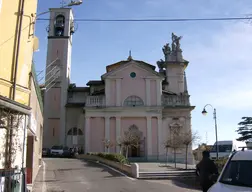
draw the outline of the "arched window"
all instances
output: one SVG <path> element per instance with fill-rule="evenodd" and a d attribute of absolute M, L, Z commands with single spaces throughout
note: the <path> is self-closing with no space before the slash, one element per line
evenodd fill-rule
<path fill-rule="evenodd" d="M 63 36 L 64 34 L 65 19 L 66 18 L 62 15 L 58 15 L 55 20 L 55 36 Z"/>
<path fill-rule="evenodd" d="M 81 130 L 76 127 L 75 127 L 71 129 L 70 129 L 67 134 L 68 135 L 72 135 L 74 136 L 79 135 L 83 135 L 83 134 L 82 130 Z"/>
<path fill-rule="evenodd" d="M 124 106 L 129 106 L 133 107 L 138 106 L 143 106 L 144 104 L 143 100 L 139 97 L 137 96 L 130 96 L 126 98 L 124 102 Z"/>

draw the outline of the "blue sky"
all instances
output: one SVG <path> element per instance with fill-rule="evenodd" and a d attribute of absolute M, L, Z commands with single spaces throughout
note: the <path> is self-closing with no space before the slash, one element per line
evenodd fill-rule
<path fill-rule="evenodd" d="M 181 42 L 184 58 L 190 61 L 187 71 L 188 86 L 191 97 L 191 104 L 197 106 L 192 113 L 192 128 L 200 134 L 202 142 L 214 143 L 215 139 L 214 124 L 211 108 L 207 108 L 209 112 L 208 116 L 202 116 L 201 112 L 204 105 L 210 103 L 217 109 L 218 127 L 219 140 L 233 139 L 237 137 L 235 131 L 242 116 L 251 116 L 252 110 L 252 81 L 250 77 L 252 71 L 251 62 L 252 40 L 252 21 L 209 21 L 207 22 L 125 22 L 120 23 L 98 22 L 78 22 L 78 29 L 73 37 L 72 69 L 71 74 L 71 81 L 79 86 L 85 86 L 88 80 L 100 79 L 101 74 L 105 73 L 105 66 L 118 61 L 127 59 L 130 49 L 134 59 L 143 60 L 155 65 L 157 60 L 163 59 L 162 46 L 166 43 L 171 41 L 171 32 L 184 37 Z M 84 0 L 83 5 L 73 7 L 75 18 L 110 19 L 126 19 L 131 18 L 135 19 L 154 18 L 193 18 L 246 16 L 252 8 L 252 3 L 248 0 L 210 0 L 206 1 L 198 0 L 126 0 Z M 45 66 L 47 45 L 47 31 L 48 21 L 38 21 L 36 25 L 36 34 L 40 40 L 40 46 L 39 51 L 35 53 L 34 59 L 38 71 L 43 70 Z M 39 0 L 38 13 L 43 12 L 50 8 L 60 6 L 60 0 L 43 1 Z M 48 14 L 42 17 L 48 19 Z"/>

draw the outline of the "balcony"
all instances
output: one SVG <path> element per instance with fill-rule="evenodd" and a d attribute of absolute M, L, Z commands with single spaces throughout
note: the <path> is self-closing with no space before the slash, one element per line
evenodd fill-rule
<path fill-rule="evenodd" d="M 166 107 L 167 106 L 174 106 L 172 107 L 179 106 L 190 106 L 189 97 L 189 95 L 172 95 L 168 96 L 163 96 L 162 99 L 162 105 Z"/>
<path fill-rule="evenodd" d="M 85 106 L 88 107 L 105 107 L 106 104 L 105 100 L 105 96 L 87 96 L 86 102 Z"/>
<path fill-rule="evenodd" d="M 190 106 L 189 97 L 188 95 L 171 95 L 169 96 L 162 96 L 162 105 L 165 107 L 169 107 L 169 106 L 173 107 L 178 106 Z M 86 101 L 85 107 L 105 107 L 106 105 L 106 103 L 105 96 L 103 95 L 99 96 L 87 96 Z"/>

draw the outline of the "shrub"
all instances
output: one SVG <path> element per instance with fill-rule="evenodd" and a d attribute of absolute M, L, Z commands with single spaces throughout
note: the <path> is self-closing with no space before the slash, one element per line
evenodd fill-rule
<path fill-rule="evenodd" d="M 223 159 L 216 160 L 215 163 L 219 171 L 220 172 L 221 172 L 226 163 L 228 159 L 229 158 L 221 158 Z"/>
<path fill-rule="evenodd" d="M 129 164 L 129 162 L 122 154 L 112 153 L 87 153 L 87 155 L 94 155 L 108 160 L 121 163 L 125 164 Z"/>

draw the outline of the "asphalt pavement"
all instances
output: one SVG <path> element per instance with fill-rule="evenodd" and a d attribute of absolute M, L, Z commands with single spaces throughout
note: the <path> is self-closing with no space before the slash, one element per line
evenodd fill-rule
<path fill-rule="evenodd" d="M 176 185 L 168 180 L 149 181 L 143 180 L 139 180 L 125 176 L 115 170 L 109 168 L 102 165 L 98 163 L 86 161 L 75 159 L 47 158 L 43 159 L 43 164 L 38 174 L 33 187 L 33 192 L 155 192 L 153 191 L 162 192 L 184 192 L 189 191 L 194 192 L 198 191 L 196 190 L 187 189 L 186 186 L 180 185 Z"/>

